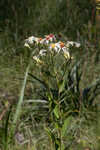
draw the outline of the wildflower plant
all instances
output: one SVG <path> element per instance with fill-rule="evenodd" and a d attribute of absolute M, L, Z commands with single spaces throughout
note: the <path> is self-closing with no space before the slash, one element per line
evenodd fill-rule
<path fill-rule="evenodd" d="M 81 131 L 79 134 L 81 123 L 81 117 L 85 119 L 88 115 L 88 109 L 94 111 L 96 111 L 96 106 L 94 103 L 95 96 L 98 95 L 98 92 L 100 84 L 100 80 L 98 80 L 90 86 L 83 89 L 84 90 L 80 89 L 80 84 L 82 72 L 80 70 L 80 62 L 75 63 L 74 65 L 73 57 L 70 53 L 70 48 L 78 48 L 81 46 L 80 43 L 75 42 L 71 41 L 64 42 L 60 41 L 58 42 L 56 38 L 53 34 L 48 35 L 44 37 L 46 38 L 39 38 L 32 36 L 25 40 L 25 46 L 32 50 L 32 66 L 30 72 L 28 73 L 30 77 L 30 81 L 32 82 L 35 95 L 33 100 L 31 100 L 31 104 L 32 102 L 34 103 L 33 107 L 37 106 L 38 109 L 36 114 L 36 110 L 35 113 L 38 118 L 44 117 L 45 123 L 44 128 L 50 138 L 51 143 L 51 149 L 59 150 L 63 150 L 67 148 L 66 146 L 66 142 L 64 139 L 69 132 L 71 124 L 72 120 L 77 120 L 76 123 L 79 123 L 79 127 L 76 131 L 74 128 L 73 134 L 70 134 L 69 139 L 73 140 L 73 141 L 77 140 L 81 141 Z M 80 139 L 76 139 L 76 133 L 79 138 Z M 93 93 L 90 91 L 93 90 Z M 36 105 L 34 104 L 39 103 Z M 68 147 L 68 142 L 67 145 Z"/>
<path fill-rule="evenodd" d="M 98 95 L 100 91 L 100 80 L 98 79 L 87 87 L 82 89 L 81 84 L 82 69 L 80 69 L 81 64 L 81 60 L 77 62 L 73 59 L 75 59 L 71 53 L 71 49 L 76 50 L 80 49 L 81 44 L 77 42 L 69 41 L 64 42 L 62 41 L 57 41 L 55 35 L 51 34 L 44 37 L 45 38 L 40 38 L 32 36 L 25 40 L 24 46 L 28 48 L 31 52 L 31 57 L 29 58 L 30 62 L 27 68 L 18 104 L 16 108 L 16 112 L 13 116 L 13 120 L 11 128 L 11 132 L 9 138 L 4 140 L 5 145 L 5 149 L 8 149 L 9 145 L 9 141 L 11 142 L 14 135 L 17 136 L 19 141 L 19 129 L 16 129 L 16 124 L 21 121 L 20 127 L 24 131 L 24 134 L 20 133 L 24 138 L 28 136 L 32 140 L 32 144 L 37 148 L 37 143 L 40 139 L 45 141 L 46 145 L 45 149 L 47 149 L 49 143 L 50 146 L 50 150 L 65 150 L 70 148 L 75 150 L 75 142 L 78 145 L 83 145 L 87 146 L 92 143 L 92 147 L 95 140 L 94 134 L 89 135 L 93 137 L 91 143 L 91 139 L 88 134 L 88 131 L 92 133 L 93 129 L 89 129 L 89 124 L 95 122 L 97 106 L 95 99 Z M 24 100 L 24 96 L 26 84 L 26 79 L 28 83 L 31 82 L 33 93 L 28 99 Z M 39 139 L 33 140 L 33 136 L 34 132 L 40 135 Z M 37 130 L 33 132 L 33 127 L 35 130 L 35 123 L 38 122 L 38 130 Z M 7 122 L 11 120 L 10 113 Z M 42 127 L 43 133 L 39 134 Z M 40 145 L 39 149 L 43 149 Z M 47 142 L 50 138 L 50 143 Z M 22 143 L 26 142 L 23 139 Z M 7 134 L 8 136 L 8 129 Z"/>

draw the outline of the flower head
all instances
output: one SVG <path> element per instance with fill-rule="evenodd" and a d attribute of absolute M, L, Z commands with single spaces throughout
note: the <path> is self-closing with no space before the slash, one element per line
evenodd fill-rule
<path fill-rule="evenodd" d="M 56 40 L 55 35 L 51 34 L 47 35 L 46 34 L 45 38 L 47 41 L 52 42 Z"/>
<path fill-rule="evenodd" d="M 43 64 L 43 63 L 39 58 L 38 56 L 33 56 L 33 59 L 38 63 Z"/>
<path fill-rule="evenodd" d="M 66 47 L 69 48 L 70 46 L 74 46 L 78 48 L 81 46 L 80 43 L 71 41 L 67 41 Z"/>
<path fill-rule="evenodd" d="M 60 42 L 55 43 L 51 43 L 49 49 L 51 50 L 52 49 L 59 53 L 62 49 L 63 47 L 64 49 L 65 45 L 64 43 L 60 41 Z"/>
<path fill-rule="evenodd" d="M 70 59 L 71 58 L 69 52 L 68 51 L 64 51 L 64 56 L 66 59 Z"/>
<path fill-rule="evenodd" d="M 39 53 L 40 56 L 45 56 L 47 52 L 47 50 L 43 49 L 41 49 Z"/>
<path fill-rule="evenodd" d="M 25 42 L 24 46 L 30 48 L 29 44 Z"/>
<path fill-rule="evenodd" d="M 57 44 L 59 43 L 51 43 L 49 47 L 49 50 L 53 50 L 57 52 L 59 51 L 59 48 Z"/>
<path fill-rule="evenodd" d="M 41 38 L 40 36 L 40 38 L 32 36 L 27 39 L 26 40 L 24 47 L 25 46 L 30 48 L 31 43 L 32 44 L 37 44 L 35 45 L 41 44 L 42 46 L 46 46 L 51 52 L 51 50 L 56 52 L 57 53 L 62 52 L 65 58 L 67 59 L 71 58 L 69 59 L 73 58 L 70 56 L 69 50 L 70 46 L 74 46 L 78 48 L 81 46 L 80 43 L 72 41 L 67 41 L 66 45 L 64 42 L 60 41 L 56 43 L 55 41 L 56 41 L 55 35 L 53 34 L 48 34 L 50 35 L 46 35 L 45 38 Z M 38 62 L 42 63 L 42 62 L 39 57 L 40 56 L 45 56 L 47 54 L 47 50 L 43 49 L 42 48 L 39 52 L 38 56 L 34 56 L 33 59 Z"/>
<path fill-rule="evenodd" d="M 27 39 L 26 40 L 27 43 L 29 44 L 33 44 L 36 38 L 33 36 L 32 36 Z"/>

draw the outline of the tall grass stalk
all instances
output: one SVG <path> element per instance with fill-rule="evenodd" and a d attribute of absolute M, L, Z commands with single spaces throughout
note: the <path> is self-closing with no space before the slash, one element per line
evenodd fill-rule
<path fill-rule="evenodd" d="M 12 137 L 15 131 L 17 121 L 20 116 L 21 108 L 23 101 L 24 97 L 24 93 L 27 80 L 29 70 L 30 66 L 30 64 L 29 64 L 26 70 L 25 76 L 24 79 L 22 86 L 22 87 L 19 99 L 16 110 L 13 120 L 12 129 L 11 135 Z"/>

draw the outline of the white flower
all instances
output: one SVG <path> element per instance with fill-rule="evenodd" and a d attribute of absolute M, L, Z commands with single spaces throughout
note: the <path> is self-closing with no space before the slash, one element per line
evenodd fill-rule
<path fill-rule="evenodd" d="M 76 42 L 75 44 L 78 49 L 81 45 L 80 43 Z"/>
<path fill-rule="evenodd" d="M 45 39 L 41 39 L 39 43 L 41 44 L 45 44 Z"/>
<path fill-rule="evenodd" d="M 38 56 L 33 56 L 33 59 L 37 61 L 39 58 Z"/>
<path fill-rule="evenodd" d="M 41 40 L 41 38 L 37 38 L 37 37 L 32 36 L 25 40 L 26 42 L 26 43 L 30 44 L 34 44 L 35 43 L 39 44 Z"/>
<path fill-rule="evenodd" d="M 46 55 L 47 50 L 43 49 L 41 49 L 39 53 L 39 55 L 44 56 Z"/>
<path fill-rule="evenodd" d="M 56 46 L 55 45 L 54 51 L 58 53 L 60 52 L 60 48 L 59 48 Z"/>
<path fill-rule="evenodd" d="M 60 41 L 56 43 L 51 43 L 49 47 L 50 51 L 52 49 L 59 53 L 64 47 L 66 48 L 64 43 Z"/>
<path fill-rule="evenodd" d="M 39 38 L 35 37 L 34 42 L 37 44 L 41 43 L 40 42 Z"/>
<path fill-rule="evenodd" d="M 78 48 L 81 46 L 80 43 L 71 41 L 67 41 L 66 47 L 69 48 L 70 46 L 74 46 Z"/>
<path fill-rule="evenodd" d="M 56 43 L 55 42 L 55 46 L 60 49 L 61 47 L 60 46 L 60 42 Z"/>
<path fill-rule="evenodd" d="M 66 59 L 70 59 L 71 57 L 70 56 L 70 52 L 69 54 L 68 48 L 64 47 L 61 49 L 63 50 L 64 56 Z"/>
<path fill-rule="evenodd" d="M 44 44 L 48 45 L 49 44 L 49 40 L 44 39 Z"/>
<path fill-rule="evenodd" d="M 49 44 L 49 40 L 45 40 L 47 39 L 45 38 L 41 40 L 40 39 L 39 43 L 44 45 L 48 45 Z"/>
<path fill-rule="evenodd" d="M 24 46 L 30 48 L 29 44 L 25 42 Z"/>
<path fill-rule="evenodd" d="M 28 38 L 27 41 L 29 44 L 33 44 L 35 40 L 35 38 L 36 37 L 32 36 Z"/>
<path fill-rule="evenodd" d="M 33 59 L 38 63 L 42 64 L 43 63 L 39 58 L 38 56 L 33 56 Z"/>
<path fill-rule="evenodd" d="M 64 52 L 64 56 L 66 59 L 70 59 L 71 58 L 69 53 L 70 52 L 66 51 Z"/>
<path fill-rule="evenodd" d="M 49 50 L 53 50 L 57 52 L 59 52 L 59 44 L 57 43 L 51 43 L 49 47 Z"/>
<path fill-rule="evenodd" d="M 44 44 L 48 44 L 56 40 L 55 35 L 51 34 L 47 35 L 46 34 L 44 40 L 45 38 L 44 43 Z"/>
<path fill-rule="evenodd" d="M 45 36 L 46 38 L 46 40 L 48 40 L 52 42 L 56 40 L 55 35 L 51 34 Z"/>

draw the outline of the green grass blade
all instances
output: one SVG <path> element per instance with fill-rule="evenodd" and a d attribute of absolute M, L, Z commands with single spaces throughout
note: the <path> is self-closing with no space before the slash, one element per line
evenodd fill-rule
<path fill-rule="evenodd" d="M 30 66 L 29 64 L 28 67 L 27 67 L 24 79 L 22 86 L 22 87 L 19 100 L 17 106 L 16 110 L 13 121 L 13 134 L 14 132 L 15 126 L 17 121 L 20 116 L 21 107 L 23 102 L 24 94 L 24 92 L 26 84 L 27 79 Z"/>

